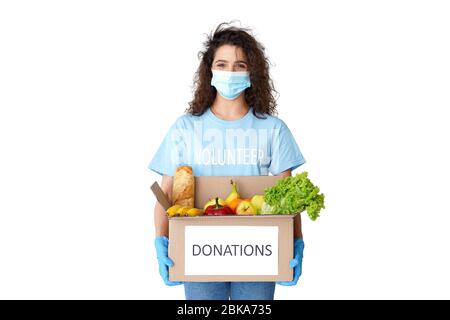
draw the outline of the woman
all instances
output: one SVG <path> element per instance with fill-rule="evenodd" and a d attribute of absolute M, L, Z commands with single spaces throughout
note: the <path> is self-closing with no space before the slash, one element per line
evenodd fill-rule
<path fill-rule="evenodd" d="M 185 114 L 179 117 L 170 129 L 148 167 L 162 176 L 162 190 L 171 198 L 172 177 L 178 165 L 191 165 L 196 176 L 271 175 L 289 176 L 293 170 L 305 162 L 297 144 L 286 124 L 276 116 L 275 90 L 269 75 L 269 65 L 264 53 L 264 47 L 245 29 L 234 27 L 223 23 L 210 35 L 205 43 L 205 50 L 199 53 L 201 62 L 195 77 L 195 94 Z M 184 283 L 186 299 L 214 299 L 218 300 L 239 299 L 274 299 L 275 282 L 218 282 L 200 283 L 188 282 Z M 174 264 L 167 256 L 168 238 L 168 219 L 162 207 L 158 203 L 155 209 L 156 245 L 160 274 L 167 285 L 179 285 L 168 280 L 168 268 Z M 291 266 L 294 270 L 294 281 L 282 285 L 295 285 L 301 273 L 301 265 L 303 254 L 303 245 L 300 216 L 295 217 L 294 245 L 294 258 L 291 262 Z"/>

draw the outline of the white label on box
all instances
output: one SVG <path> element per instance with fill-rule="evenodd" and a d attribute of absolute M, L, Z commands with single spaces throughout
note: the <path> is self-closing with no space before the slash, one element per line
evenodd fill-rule
<path fill-rule="evenodd" d="M 278 226 L 185 226 L 185 275 L 278 275 Z"/>

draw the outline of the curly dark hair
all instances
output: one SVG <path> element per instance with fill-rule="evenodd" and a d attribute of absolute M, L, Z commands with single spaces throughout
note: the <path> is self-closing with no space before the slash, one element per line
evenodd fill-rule
<path fill-rule="evenodd" d="M 222 23 L 209 35 L 207 35 L 207 39 L 204 43 L 204 50 L 199 52 L 198 56 L 201 61 L 194 77 L 194 83 L 193 87 L 194 95 L 193 99 L 186 110 L 187 113 L 198 116 L 202 115 L 212 104 L 215 98 L 217 90 L 211 85 L 212 73 L 211 69 L 216 50 L 221 46 L 227 44 L 240 47 L 246 55 L 248 62 L 248 70 L 250 75 L 251 87 L 247 88 L 244 93 L 247 104 L 253 107 L 253 114 L 259 118 L 264 118 L 263 114 L 277 115 L 276 105 L 276 96 L 278 93 L 275 89 L 269 74 L 269 60 L 264 53 L 265 47 L 256 40 L 249 29 L 232 26 L 228 23 Z"/>

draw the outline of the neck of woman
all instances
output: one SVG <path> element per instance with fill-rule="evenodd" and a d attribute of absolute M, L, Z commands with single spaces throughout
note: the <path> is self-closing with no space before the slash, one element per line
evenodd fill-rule
<path fill-rule="evenodd" d="M 213 113 L 218 117 L 224 120 L 232 121 L 234 120 L 238 120 L 245 116 L 249 110 L 249 107 L 245 100 L 244 92 L 242 92 L 236 99 L 232 100 L 228 100 L 217 94 L 215 99 L 213 103 L 210 108 Z"/>

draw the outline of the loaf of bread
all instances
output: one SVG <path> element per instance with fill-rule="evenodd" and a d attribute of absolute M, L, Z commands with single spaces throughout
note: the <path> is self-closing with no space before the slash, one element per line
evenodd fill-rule
<path fill-rule="evenodd" d="M 177 205 L 194 207 L 194 194 L 195 182 L 191 166 L 179 166 L 176 170 L 173 180 L 172 205 L 179 204 Z"/>

